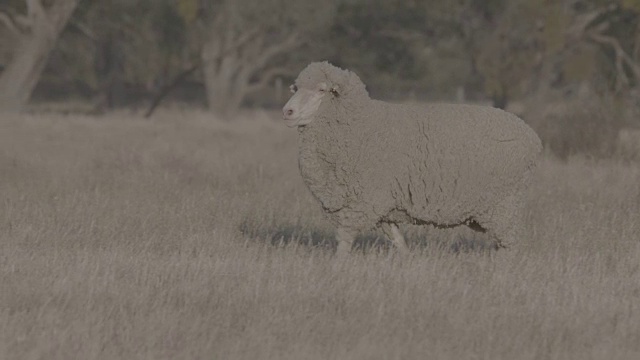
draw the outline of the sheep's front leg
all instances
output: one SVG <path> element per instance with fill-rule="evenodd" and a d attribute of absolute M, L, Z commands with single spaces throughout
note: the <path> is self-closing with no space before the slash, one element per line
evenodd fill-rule
<path fill-rule="evenodd" d="M 399 252 L 407 255 L 410 251 L 405 239 L 398 227 L 395 223 L 382 223 L 381 226 L 383 231 L 390 241 L 392 241 Z"/>
<path fill-rule="evenodd" d="M 355 232 L 351 231 L 346 228 L 342 226 L 338 228 L 336 237 L 337 241 L 337 256 L 344 256 L 349 254 L 351 250 L 353 243 L 355 239 Z"/>

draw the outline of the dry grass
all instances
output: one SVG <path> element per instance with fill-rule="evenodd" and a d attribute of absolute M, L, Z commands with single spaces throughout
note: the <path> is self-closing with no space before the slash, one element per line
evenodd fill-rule
<path fill-rule="evenodd" d="M 530 235 L 513 250 L 495 253 L 452 245 L 465 234 L 408 229 L 415 242 L 428 234 L 428 243 L 406 260 L 375 249 L 342 261 L 331 256 L 332 232 L 297 173 L 296 133 L 264 118 L 247 120 L 231 125 L 213 123 L 203 114 L 166 113 L 152 122 L 118 113 L 104 118 L 41 116 L 1 117 L 0 128 L 0 358 L 9 359 L 461 359 L 640 359 L 640 166 L 605 161 L 593 162 L 573 158 L 567 164 L 545 160 L 529 200 Z"/>

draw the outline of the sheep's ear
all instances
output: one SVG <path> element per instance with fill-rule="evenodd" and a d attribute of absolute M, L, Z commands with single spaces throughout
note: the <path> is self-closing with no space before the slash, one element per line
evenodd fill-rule
<path fill-rule="evenodd" d="M 335 97 L 339 97 L 340 95 L 340 90 L 338 85 L 334 85 L 330 90 L 331 94 Z"/>

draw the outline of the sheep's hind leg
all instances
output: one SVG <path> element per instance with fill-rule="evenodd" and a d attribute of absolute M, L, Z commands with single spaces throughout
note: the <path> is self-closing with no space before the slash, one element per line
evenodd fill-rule
<path fill-rule="evenodd" d="M 518 223 L 517 220 L 512 220 L 512 223 L 504 222 L 500 222 L 494 225 L 494 226 L 489 232 L 490 235 L 494 242 L 495 249 L 508 249 L 517 241 L 521 240 L 522 234 L 521 224 Z"/>
<path fill-rule="evenodd" d="M 410 252 L 409 248 L 404 237 L 395 223 L 385 223 L 387 222 L 381 224 L 381 227 L 386 236 L 393 242 L 396 248 L 400 253 L 407 254 Z"/>
<path fill-rule="evenodd" d="M 503 200 L 496 209 L 489 220 L 486 225 L 481 222 L 482 227 L 487 229 L 494 243 L 495 249 L 510 248 L 516 242 L 521 240 L 523 234 L 524 212 L 524 203 L 521 196 L 512 195 Z"/>
<path fill-rule="evenodd" d="M 354 232 L 350 231 L 344 227 L 338 227 L 336 238 L 337 242 L 337 249 L 336 254 L 340 257 L 348 255 L 351 251 L 355 236 Z"/>

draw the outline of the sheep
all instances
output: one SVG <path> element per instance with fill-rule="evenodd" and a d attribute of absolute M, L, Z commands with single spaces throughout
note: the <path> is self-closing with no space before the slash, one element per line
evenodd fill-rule
<path fill-rule="evenodd" d="M 465 225 L 476 231 L 489 233 L 496 248 L 508 247 L 522 234 L 524 197 L 542 147 L 538 135 L 517 116 L 495 108 L 456 104 L 406 105 L 388 103 L 370 98 L 364 84 L 355 73 L 336 67 L 325 61 L 310 64 L 300 73 L 291 89 L 294 94 L 283 108 L 283 120 L 288 127 L 298 127 L 299 167 L 304 182 L 321 205 L 326 215 L 337 228 L 338 254 L 349 253 L 357 233 L 378 228 L 393 242 L 400 253 L 409 253 L 409 248 L 399 228 L 399 224 L 431 225 L 442 229 Z"/>

